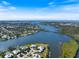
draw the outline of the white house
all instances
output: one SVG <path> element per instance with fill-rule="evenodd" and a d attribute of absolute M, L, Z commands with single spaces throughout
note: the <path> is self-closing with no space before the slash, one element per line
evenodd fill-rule
<path fill-rule="evenodd" d="M 5 53 L 7 54 L 3 57 L 8 58 L 10 58 L 14 55 L 11 53 Z"/>
<path fill-rule="evenodd" d="M 42 57 L 38 54 L 34 54 L 34 57 L 32 58 L 40 58 Z"/>
<path fill-rule="evenodd" d="M 29 47 L 25 46 L 22 46 L 19 48 L 23 49 L 27 49 Z"/>
<path fill-rule="evenodd" d="M 42 46 L 40 46 L 38 47 L 39 51 L 40 52 L 44 51 L 45 48 Z"/>
<path fill-rule="evenodd" d="M 6 36 L 8 35 L 3 35 L 2 37 L 3 39 L 8 37 Z"/>
<path fill-rule="evenodd" d="M 19 53 L 21 51 L 19 50 L 13 50 L 12 52 L 15 54 Z"/>

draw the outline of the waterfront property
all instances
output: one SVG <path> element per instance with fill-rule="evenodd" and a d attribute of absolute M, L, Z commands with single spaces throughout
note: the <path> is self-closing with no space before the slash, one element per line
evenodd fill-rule
<path fill-rule="evenodd" d="M 8 50 L 1 53 L 0 56 L 2 53 L 2 57 L 5 58 L 44 58 L 48 57 L 48 44 L 37 43 L 35 44 L 28 44 L 23 46 L 19 46 L 15 48 L 12 50 L 8 49 Z"/>
<path fill-rule="evenodd" d="M 17 25 L 13 24 L 9 23 L 10 24 L 6 23 L 5 25 L 3 24 L 0 25 L 0 40 L 7 40 L 17 38 L 17 37 L 30 35 L 36 33 L 40 30 L 39 26 L 25 23 L 15 24 Z"/>

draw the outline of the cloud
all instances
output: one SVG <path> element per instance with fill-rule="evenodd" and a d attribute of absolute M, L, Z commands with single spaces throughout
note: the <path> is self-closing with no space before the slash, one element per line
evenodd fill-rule
<path fill-rule="evenodd" d="M 48 6 L 53 7 L 57 6 L 56 5 L 55 2 L 50 2 L 49 1 Z"/>
<path fill-rule="evenodd" d="M 13 6 L 12 7 L 11 3 L 10 3 L 6 1 L 1 1 L 0 6 L 0 11 L 4 11 L 15 10 L 17 8 Z"/>
<path fill-rule="evenodd" d="M 4 7 L 0 5 L 0 8 Z"/>
<path fill-rule="evenodd" d="M 34 9 L 28 10 L 24 9 L 26 10 L 22 10 L 20 9 L 15 12 L 0 12 L 0 21 L 1 19 L 6 20 L 12 20 L 10 19 L 17 20 L 24 20 L 31 19 L 31 20 L 35 19 L 39 20 L 37 19 L 41 20 L 44 19 L 48 20 L 52 19 L 50 20 L 57 20 L 55 19 L 59 20 L 63 20 L 61 19 L 66 20 L 79 20 L 79 4 L 69 4 L 63 5 L 65 3 L 73 2 L 74 0 L 67 0 L 63 2 L 62 3 L 61 1 L 62 5 L 61 5 L 59 1 L 59 4 L 58 4 L 54 2 L 52 2 L 48 3 L 48 6 L 43 8 L 37 8 L 35 11 Z M 13 6 L 11 6 L 11 3 L 7 4 L 9 3 L 5 3 L 3 4 L 7 5 L 7 7 L 3 5 L 0 5 L 0 10 L 4 11 L 3 10 L 5 11 L 6 9 L 7 11 L 10 10 L 14 10 L 17 8 Z M 76 1 L 78 0 L 75 0 Z M 20 10 L 22 11 L 19 11 Z"/>
<path fill-rule="evenodd" d="M 54 2 L 50 2 L 47 4 L 52 5 L 54 4 Z"/>
<path fill-rule="evenodd" d="M 10 6 L 9 9 L 14 10 L 17 8 L 13 6 Z"/>
<path fill-rule="evenodd" d="M 48 5 L 48 10 L 51 9 L 54 11 L 54 10 L 57 11 L 72 12 L 79 12 L 79 0 L 64 0 L 60 2 L 58 2 L 56 3 L 55 1 L 48 3 L 49 7 Z M 52 8 L 53 5 L 54 8 Z"/>
<path fill-rule="evenodd" d="M 66 11 L 76 11 L 77 12 L 78 11 L 79 13 L 79 4 L 77 5 L 71 5 L 63 6 L 63 8 L 60 8 Z"/>
<path fill-rule="evenodd" d="M 73 4 L 73 5 L 78 4 L 79 4 L 79 0 L 63 0 L 58 2 L 55 0 L 52 1 L 47 4 L 51 7 L 52 6 L 56 7 L 54 6 L 61 6 Z"/>
<path fill-rule="evenodd" d="M 2 4 L 5 5 L 12 5 L 10 3 L 6 1 L 2 1 Z"/>
<path fill-rule="evenodd" d="M 30 13 L 30 11 L 24 12 L 23 10 L 22 12 L 20 11 L 16 12 L 6 12 L 5 14 L 5 12 L 0 15 L 0 21 L 1 19 L 4 20 L 31 20 L 35 19 L 40 20 L 45 20 L 43 19 L 48 20 L 79 20 L 79 13 L 75 13 L 67 12 L 57 12 L 53 11 L 48 13 L 45 13 L 41 11 L 41 13 L 37 13 L 33 12 Z M 8 14 L 8 15 L 7 16 L 7 14 Z"/>
<path fill-rule="evenodd" d="M 79 4 L 77 3 L 76 4 L 73 3 L 73 4 L 65 4 L 66 3 L 74 2 L 75 1 L 75 2 L 78 2 L 79 0 L 66 0 L 67 1 L 61 2 L 62 4 L 59 3 L 59 4 L 56 4 L 55 2 L 50 2 L 50 3 L 48 3 L 48 6 L 44 8 L 41 8 L 37 10 L 41 12 L 39 12 L 39 15 L 40 13 L 44 13 L 42 16 L 40 16 L 40 18 L 43 18 L 43 19 L 52 19 L 55 20 L 55 19 L 61 20 L 62 18 L 63 20 L 79 20 Z M 51 6 L 54 6 L 54 7 L 51 7 Z M 55 7 L 56 6 L 56 7 Z M 38 18 L 39 18 L 39 17 Z"/>

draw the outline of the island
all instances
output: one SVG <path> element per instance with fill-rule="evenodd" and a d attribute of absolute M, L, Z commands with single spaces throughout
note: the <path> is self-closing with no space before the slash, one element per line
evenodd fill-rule
<path fill-rule="evenodd" d="M 5 51 L 0 53 L 0 58 L 47 58 L 49 53 L 48 51 L 49 49 L 48 48 L 48 44 L 46 43 L 30 43 L 32 44 L 27 44 L 19 46 L 14 47 L 12 48 L 13 47 L 7 48 L 9 49 Z"/>

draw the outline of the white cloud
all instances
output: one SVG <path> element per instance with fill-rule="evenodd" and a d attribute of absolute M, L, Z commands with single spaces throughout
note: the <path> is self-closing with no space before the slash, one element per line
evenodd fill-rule
<path fill-rule="evenodd" d="M 55 2 L 51 2 L 47 4 L 52 5 L 55 4 L 53 3 Z"/>
<path fill-rule="evenodd" d="M 0 5 L 0 8 L 4 7 Z"/>
<path fill-rule="evenodd" d="M 75 11 L 79 11 L 79 6 L 77 5 L 73 5 L 75 6 L 64 6 L 63 10 L 64 8 L 64 10 Z"/>
<path fill-rule="evenodd" d="M 13 6 L 10 6 L 9 9 L 14 10 L 17 8 Z"/>
<path fill-rule="evenodd" d="M 2 1 L 0 4 L 0 11 L 6 11 L 15 10 L 17 8 L 13 6 L 12 7 L 11 3 L 10 3 L 6 1 Z"/>
<path fill-rule="evenodd" d="M 8 11 L 8 9 L 0 9 L 0 11 Z"/>
<path fill-rule="evenodd" d="M 57 11 L 58 11 L 71 12 L 79 12 L 79 2 L 78 4 L 79 0 L 64 0 L 63 2 L 59 2 L 59 4 L 55 4 L 55 2 L 51 2 L 47 4 L 49 5 L 47 9 L 50 10 L 50 9 L 54 11 L 54 10 Z M 71 2 L 75 2 L 72 4 L 66 4 L 65 3 L 70 3 Z M 56 5 L 56 8 L 51 8 L 54 7 L 55 7 Z M 76 1 L 78 3 L 75 4 Z M 65 4 L 66 5 L 62 5 L 64 4 Z"/>
<path fill-rule="evenodd" d="M 28 19 L 33 20 L 33 19 L 42 20 L 42 19 L 45 20 L 43 19 L 48 20 L 79 20 L 79 13 L 75 13 L 61 12 L 52 12 L 41 14 L 43 13 L 42 11 L 39 15 L 39 13 L 34 13 L 36 12 L 29 13 L 29 11 L 27 12 L 22 12 L 18 11 L 20 12 L 12 12 L 14 13 L 10 12 L 6 12 L 5 14 L 5 12 L 1 14 L 0 15 L 0 20 L 30 20 Z"/>
<path fill-rule="evenodd" d="M 65 5 L 63 4 L 68 5 L 67 3 L 73 3 L 73 5 L 78 4 L 79 4 L 79 0 L 64 0 L 62 1 L 57 3 L 54 1 L 48 3 L 49 6 L 52 7 L 59 6 L 63 6 Z"/>
<path fill-rule="evenodd" d="M 0 12 L 0 20 L 12 20 L 10 19 L 17 20 L 21 20 L 32 19 L 30 20 L 37 19 L 42 20 L 43 19 L 47 19 L 45 20 L 49 19 L 56 20 L 54 19 L 60 20 L 64 19 L 65 20 L 79 20 L 79 5 L 70 5 L 60 6 L 56 8 L 56 10 L 53 9 L 55 8 L 50 7 L 52 6 L 56 6 L 54 2 L 52 2 L 48 3 L 49 6 L 44 8 L 39 8 L 35 10 L 32 9 L 28 11 L 26 9 L 25 11 L 21 10 L 22 11 L 17 10 L 16 12 Z M 16 8 L 16 7 L 9 5 L 11 6 L 6 7 L 8 8 L 3 8 L 6 6 L 1 6 L 0 9 L 1 11 L 5 10 L 3 11 L 8 10 L 15 10 Z M 31 12 L 32 11 L 34 12 Z M 77 12 L 77 13 L 76 14 L 76 12 Z"/>
<path fill-rule="evenodd" d="M 56 6 L 55 2 L 50 2 L 47 4 L 51 7 L 55 7 Z"/>
<path fill-rule="evenodd" d="M 79 13 L 79 4 L 74 4 L 76 5 L 73 4 L 71 5 L 66 5 L 57 7 L 57 11 L 67 12 L 74 13 Z"/>
<path fill-rule="evenodd" d="M 2 4 L 5 5 L 10 5 L 10 3 L 6 1 L 2 1 Z"/>

